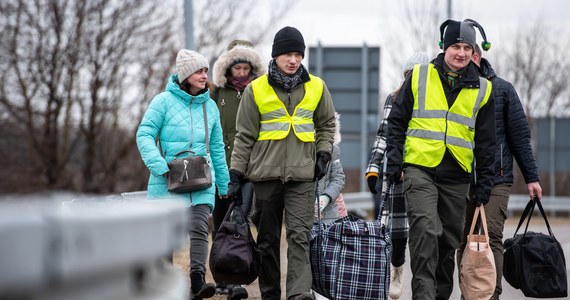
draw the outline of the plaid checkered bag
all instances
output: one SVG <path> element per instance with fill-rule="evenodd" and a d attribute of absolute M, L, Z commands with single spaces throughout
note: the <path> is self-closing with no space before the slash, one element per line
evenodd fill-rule
<path fill-rule="evenodd" d="M 352 215 L 350 215 L 327 225 L 318 218 L 310 232 L 310 253 L 313 281 L 313 290 L 330 299 L 388 299 L 388 293 L 390 281 L 391 237 L 391 221 L 385 225 L 379 220 L 367 221 Z"/>

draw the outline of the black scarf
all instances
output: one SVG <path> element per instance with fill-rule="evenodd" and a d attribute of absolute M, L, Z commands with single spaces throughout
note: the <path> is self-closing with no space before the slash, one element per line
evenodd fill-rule
<path fill-rule="evenodd" d="M 277 66 L 274 59 L 270 61 L 268 68 L 268 76 L 272 78 L 273 81 L 282 87 L 285 91 L 289 92 L 298 85 L 302 83 L 301 77 L 304 71 L 304 67 L 301 65 L 295 73 L 291 75 L 287 75 L 280 71 Z"/>

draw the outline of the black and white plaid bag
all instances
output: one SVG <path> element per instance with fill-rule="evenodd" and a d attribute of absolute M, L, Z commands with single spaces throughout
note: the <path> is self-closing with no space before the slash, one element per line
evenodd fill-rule
<path fill-rule="evenodd" d="M 330 299 L 388 299 L 388 293 L 390 282 L 390 262 L 392 249 L 391 242 L 391 224 L 389 220 L 385 226 L 380 220 L 367 221 L 352 215 L 350 215 L 330 224 L 325 224 L 318 218 L 310 232 L 310 253 L 313 281 L 313 290 Z M 391 210 L 391 197 L 390 201 L 386 201 Z"/>

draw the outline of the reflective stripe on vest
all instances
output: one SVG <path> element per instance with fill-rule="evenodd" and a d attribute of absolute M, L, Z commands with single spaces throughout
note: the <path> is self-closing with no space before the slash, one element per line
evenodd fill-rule
<path fill-rule="evenodd" d="M 295 135 L 303 142 L 315 142 L 313 116 L 314 112 L 322 96 L 324 85 L 321 79 L 310 74 L 310 80 L 304 84 L 305 95 L 296 107 L 292 116 L 288 112 L 284 104 L 278 97 L 273 88 L 269 85 L 267 75 L 263 75 L 251 82 L 254 98 L 259 110 L 261 117 L 261 121 L 259 135 L 257 140 L 277 140 L 284 139 L 289 133 L 292 125 Z"/>
<path fill-rule="evenodd" d="M 472 168 L 476 117 L 481 107 L 487 103 L 491 93 L 492 83 L 483 78 L 479 78 L 480 88 L 462 88 L 451 108 L 449 108 L 440 77 L 433 64 L 427 65 L 416 65 L 413 70 L 412 77 L 412 90 L 414 98 L 412 117 L 409 122 L 404 151 L 404 162 L 429 167 L 436 167 L 442 160 L 447 148 L 466 172 L 471 173 Z"/>

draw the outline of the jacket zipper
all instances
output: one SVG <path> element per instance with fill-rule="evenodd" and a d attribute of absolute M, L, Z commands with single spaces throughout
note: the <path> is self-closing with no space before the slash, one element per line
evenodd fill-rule
<path fill-rule="evenodd" d="M 500 145 L 500 176 L 504 176 L 504 172 L 503 157 L 503 147 L 504 147 L 502 143 Z"/>

